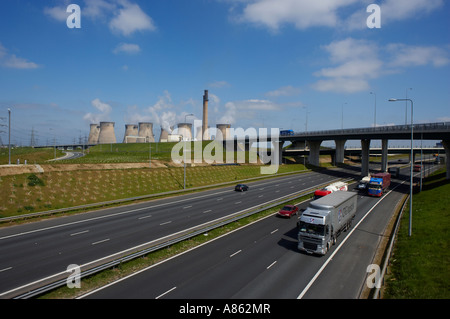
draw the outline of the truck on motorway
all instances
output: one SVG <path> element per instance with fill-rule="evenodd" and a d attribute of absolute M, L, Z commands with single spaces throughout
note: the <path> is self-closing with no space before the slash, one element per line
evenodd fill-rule
<path fill-rule="evenodd" d="M 321 189 L 315 191 L 313 196 L 314 200 L 318 199 L 331 193 L 337 191 L 347 191 L 348 189 L 348 185 L 344 182 L 335 182 Z"/>
<path fill-rule="evenodd" d="M 351 228 L 352 222 L 355 216 L 357 208 L 357 193 L 353 192 L 340 191 L 336 191 L 320 199 L 312 201 L 300 217 L 297 224 L 298 228 L 298 250 L 321 255 L 325 255 L 332 245 L 336 244 L 336 239 L 341 232 Z"/>
<path fill-rule="evenodd" d="M 369 173 L 369 175 L 362 178 L 358 184 L 357 187 L 358 190 L 365 191 L 367 190 L 368 182 L 369 184 L 371 176 Z"/>
<path fill-rule="evenodd" d="M 379 173 L 373 174 L 370 180 L 368 187 L 368 195 L 371 196 L 381 197 L 383 195 L 390 185 L 391 179 L 391 174 L 387 172 L 382 172 L 384 173 Z"/>

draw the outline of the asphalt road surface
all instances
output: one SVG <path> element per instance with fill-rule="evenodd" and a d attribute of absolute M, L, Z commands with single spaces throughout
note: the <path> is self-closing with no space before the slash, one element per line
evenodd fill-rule
<path fill-rule="evenodd" d="M 353 228 L 339 237 L 336 245 L 323 257 L 300 253 L 297 249 L 297 218 L 286 219 L 273 215 L 167 261 L 151 267 L 146 270 L 85 296 L 85 298 L 126 298 L 223 299 L 267 299 L 324 298 L 358 298 L 366 277 L 366 268 L 372 261 L 374 254 L 393 209 L 400 200 L 406 187 L 398 187 L 397 190 L 381 198 L 358 196 L 358 209 Z M 300 203 L 299 208 L 306 208 L 308 202 Z"/>
<path fill-rule="evenodd" d="M 343 175 L 338 170 L 325 173 L 313 172 L 249 183 L 250 190 L 242 193 L 234 192 L 234 184 L 228 187 L 138 204 L 130 205 L 44 221 L 4 228 L 0 229 L 0 297 L 5 297 L 19 288 L 56 274 L 66 273 L 67 267 L 72 264 L 83 265 L 117 253 L 202 224 L 261 204 L 298 191 L 316 187 L 317 185 L 331 182 Z"/>

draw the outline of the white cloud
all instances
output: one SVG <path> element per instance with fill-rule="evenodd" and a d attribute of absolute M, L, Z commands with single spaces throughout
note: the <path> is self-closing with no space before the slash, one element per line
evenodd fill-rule
<path fill-rule="evenodd" d="M 380 4 L 382 17 L 383 21 L 388 22 L 407 19 L 416 17 L 419 15 L 427 14 L 443 6 L 445 1 L 441 0 L 387 0 Z"/>
<path fill-rule="evenodd" d="M 65 6 L 49 7 L 45 7 L 44 9 L 44 13 L 54 19 L 61 22 L 64 21 L 66 21 L 69 15 L 66 11 L 67 7 L 67 5 Z"/>
<path fill-rule="evenodd" d="M 243 10 L 242 15 L 237 20 L 241 22 L 248 22 L 267 27 L 273 31 L 277 31 L 282 24 L 292 24 L 299 29 L 303 29 L 320 26 L 335 27 L 339 23 L 338 10 L 351 4 L 358 0 L 323 0 L 319 1 L 303 0 L 257 0 L 247 4 Z"/>
<path fill-rule="evenodd" d="M 364 40 L 357 40 L 352 38 L 348 38 L 340 41 L 335 41 L 328 45 L 323 47 L 330 54 L 330 61 L 339 65 L 332 67 L 324 68 L 314 73 L 315 77 L 326 77 L 313 85 L 313 88 L 320 91 L 330 91 L 348 93 L 353 93 L 369 89 L 368 79 L 379 77 L 382 69 L 383 64 L 378 55 L 379 48 L 374 44 Z"/>
<path fill-rule="evenodd" d="M 136 54 L 140 52 L 141 50 L 139 45 L 135 44 L 126 43 L 122 43 L 118 45 L 113 51 L 114 54 L 126 53 L 127 54 Z"/>
<path fill-rule="evenodd" d="M 209 84 L 209 86 L 213 88 L 219 88 L 228 87 L 231 85 L 228 82 L 224 81 L 216 81 Z"/>
<path fill-rule="evenodd" d="M 127 0 L 116 0 L 112 1 L 100 0 L 84 0 L 84 6 L 81 6 L 81 15 L 90 19 L 95 19 L 96 21 L 107 22 L 109 27 L 112 32 L 121 35 L 128 36 L 139 31 L 155 31 L 156 27 L 151 17 L 146 14 L 141 8 L 140 6 Z M 60 22 L 65 22 L 70 14 L 66 12 L 69 1 L 65 0 L 64 4 L 57 6 L 44 8 L 44 14 Z"/>
<path fill-rule="evenodd" d="M 439 67 L 444 66 L 450 63 L 450 59 L 449 57 L 448 50 L 433 46 L 432 47 L 416 46 L 410 46 L 403 44 L 391 44 L 387 46 L 387 51 L 393 55 L 392 59 L 390 62 L 390 66 L 394 67 L 398 67 L 421 66 L 430 64 L 435 67 Z"/>
<path fill-rule="evenodd" d="M 288 85 L 290 86 L 285 86 L 280 88 L 276 90 L 267 92 L 265 95 L 270 97 L 289 96 L 297 95 L 301 92 L 300 88 L 298 88 Z"/>
<path fill-rule="evenodd" d="M 96 114 L 90 112 L 85 114 L 83 118 L 84 120 L 90 122 L 88 123 L 96 124 L 100 123 L 102 121 L 109 121 L 110 117 L 109 116 L 112 110 L 112 107 L 108 104 L 101 101 L 101 100 L 97 98 L 92 101 L 91 100 L 91 105 L 101 112 Z"/>
<path fill-rule="evenodd" d="M 331 67 L 325 67 L 313 73 L 314 76 L 322 78 L 312 86 L 317 90 L 322 91 L 329 91 L 345 93 L 353 93 L 370 89 L 369 80 L 378 78 L 383 75 L 390 74 L 394 72 L 400 72 L 406 68 L 427 65 L 432 65 L 435 67 L 442 67 L 450 64 L 450 58 L 447 50 L 445 49 L 433 46 L 411 46 L 399 43 L 382 46 L 363 40 L 349 38 L 342 40 L 333 42 L 323 48 L 330 55 L 330 61 L 335 65 Z"/>
<path fill-rule="evenodd" d="M 23 58 L 17 57 L 16 55 L 8 53 L 7 49 L 0 43 L 0 66 L 8 68 L 17 69 L 35 69 L 40 67 L 39 65 L 33 62 L 31 62 Z"/>
<path fill-rule="evenodd" d="M 116 12 L 115 17 L 110 21 L 109 26 L 113 32 L 117 32 L 123 35 L 127 36 L 132 34 L 138 31 L 155 31 L 156 27 L 151 17 L 150 17 L 136 4 L 129 3 L 128 1 L 120 1 L 123 7 Z"/>

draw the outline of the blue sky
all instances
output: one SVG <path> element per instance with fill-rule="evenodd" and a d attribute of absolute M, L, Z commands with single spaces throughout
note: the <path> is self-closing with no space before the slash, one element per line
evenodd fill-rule
<path fill-rule="evenodd" d="M 57 0 L 51 1 L 1 0 L 0 8 L 0 124 L 7 125 L 8 108 L 12 109 L 12 142 L 29 146 L 32 130 L 39 144 L 57 139 L 57 143 L 68 143 L 88 135 L 90 122 L 113 121 L 118 142 L 122 140 L 126 124 L 149 121 L 154 123 L 154 133 L 158 136 L 160 127 L 184 122 L 186 114 L 194 114 L 197 119 L 202 119 L 202 97 L 205 89 L 209 90 L 209 124 L 228 123 L 235 127 L 271 127 L 304 131 L 375 126 L 405 124 L 405 102 L 388 102 L 388 98 L 412 98 L 414 102 L 414 123 L 450 121 L 450 48 L 449 23 L 450 3 L 442 0 L 322 0 L 155 0 L 149 1 L 127 0 Z M 66 7 L 71 3 L 79 5 L 81 12 L 81 28 L 68 28 Z M 381 28 L 368 28 L 366 20 L 372 14 L 365 9 L 372 3 L 380 6 Z M 7 133 L 0 134 L 3 143 L 7 143 Z M 7 131 L 7 127 L 0 126 L 0 131 Z"/>

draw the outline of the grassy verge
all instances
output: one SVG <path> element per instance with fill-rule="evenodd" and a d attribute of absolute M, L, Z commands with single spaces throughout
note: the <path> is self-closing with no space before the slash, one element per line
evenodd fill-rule
<path fill-rule="evenodd" d="M 11 164 L 16 164 L 18 159 L 20 160 L 20 164 L 24 164 L 25 160 L 26 160 L 28 164 L 40 164 L 55 158 L 55 152 L 54 148 L 43 148 L 21 147 L 16 147 L 11 149 Z M 9 160 L 9 148 L 5 147 L 0 149 L 0 165 L 8 164 Z M 61 151 L 56 149 L 56 157 L 60 157 L 65 154 Z"/>
<path fill-rule="evenodd" d="M 386 287 L 383 294 L 383 298 L 390 299 L 450 299 L 450 252 L 449 248 L 450 204 L 450 182 L 445 179 L 445 172 L 439 171 L 425 180 L 422 193 L 414 194 L 413 201 L 412 226 L 411 238 L 408 234 L 409 224 L 409 206 L 405 208 L 405 212 L 402 218 L 397 240 L 395 247 L 391 265 L 386 276 Z"/>
<path fill-rule="evenodd" d="M 0 217 L 8 217 L 56 209 L 72 207 L 87 204 L 103 202 L 119 199 L 131 198 L 136 196 L 154 194 L 183 189 L 184 181 L 184 168 L 171 168 L 144 169 L 86 170 L 47 172 L 39 174 L 25 174 L 0 177 Z M 260 166 L 252 165 L 244 165 L 240 166 L 203 166 L 186 168 L 186 188 L 191 188 L 258 177 L 270 177 L 260 173 Z M 301 164 L 279 166 L 278 174 L 304 170 L 306 168 Z"/>

